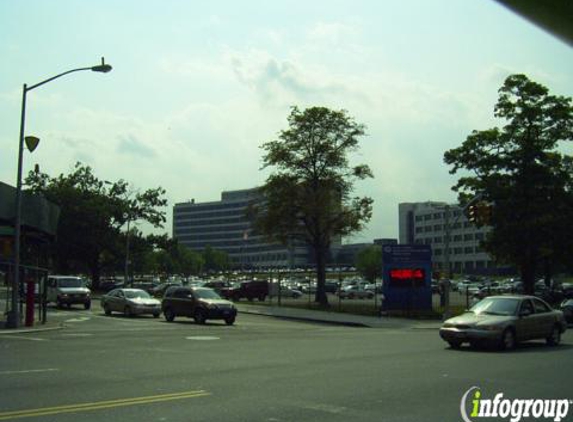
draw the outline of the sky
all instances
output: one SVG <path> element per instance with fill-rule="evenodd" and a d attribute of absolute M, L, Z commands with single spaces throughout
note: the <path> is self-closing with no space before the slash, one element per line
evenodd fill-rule
<path fill-rule="evenodd" d="M 24 175 L 38 163 L 41 170 L 53 177 L 71 172 L 76 161 L 91 166 L 97 178 L 110 181 L 125 180 L 138 191 L 162 186 L 169 202 L 165 231 L 171 234 L 172 205 L 193 199 L 197 202 L 218 201 L 222 191 L 251 188 L 263 184 L 269 171 L 261 171 L 263 143 L 275 139 L 286 127 L 291 107 L 322 106 L 345 110 L 358 122 L 367 125 L 367 135 L 360 139 L 360 150 L 350 157 L 353 164 L 368 164 L 376 177 L 356 183 L 354 195 L 374 198 L 373 216 L 366 229 L 344 243 L 398 237 L 398 203 L 430 200 L 455 202 L 457 196 L 451 189 L 457 179 L 443 162 L 444 151 L 459 146 L 473 130 L 483 130 L 501 124 L 492 117 L 498 90 L 508 75 L 519 72 L 548 87 L 552 94 L 573 97 L 573 48 L 490 0 L 304 0 L 215 0 L 209 1 L 157 0 L 0 0 L 0 181 L 16 185 L 17 153 L 23 84 L 32 85 L 67 70 L 99 64 L 102 56 L 114 68 L 110 73 L 76 72 L 27 92 L 26 134 L 40 137 L 40 146 L 32 153 L 24 152 Z"/>

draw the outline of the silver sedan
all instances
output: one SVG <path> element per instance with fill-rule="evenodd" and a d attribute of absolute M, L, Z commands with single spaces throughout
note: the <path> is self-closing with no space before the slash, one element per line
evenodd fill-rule
<path fill-rule="evenodd" d="M 485 298 L 476 304 L 467 312 L 459 316 L 446 320 L 440 330 L 440 336 L 453 348 L 459 348 L 463 342 L 468 342 L 473 345 L 486 342 L 496 344 L 502 349 L 513 349 L 518 342 L 535 339 L 545 339 L 549 345 L 558 345 L 567 326 L 562 312 L 551 308 L 545 301 L 533 296 L 516 296 L 493 296 Z"/>
<path fill-rule="evenodd" d="M 111 315 L 113 311 L 120 312 L 127 316 L 131 316 L 143 314 L 151 314 L 156 318 L 160 317 L 161 309 L 161 303 L 158 299 L 153 298 L 145 291 L 140 289 L 126 288 L 118 288 L 109 292 L 101 298 L 101 306 L 107 316 Z"/>

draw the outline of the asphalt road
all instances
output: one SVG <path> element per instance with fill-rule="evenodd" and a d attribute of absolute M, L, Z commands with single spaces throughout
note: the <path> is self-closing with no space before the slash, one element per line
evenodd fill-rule
<path fill-rule="evenodd" d="M 51 318 L 66 321 L 67 329 L 57 331 L 0 336 L 0 420 L 43 421 L 167 421 L 440 421 L 461 421 L 460 402 L 464 393 L 473 386 L 480 386 L 483 399 L 501 392 L 509 398 L 573 398 L 570 379 L 573 372 L 573 329 L 565 334 L 563 346 L 551 349 L 540 342 L 528 343 L 509 353 L 473 349 L 450 350 L 435 330 L 350 328 L 279 320 L 263 316 L 239 315 L 236 326 L 229 327 L 218 321 L 200 327 L 191 320 L 179 319 L 172 323 L 150 317 L 105 317 L 95 305 L 93 310 L 52 310 Z M 572 404 L 568 419 L 573 419 Z"/>

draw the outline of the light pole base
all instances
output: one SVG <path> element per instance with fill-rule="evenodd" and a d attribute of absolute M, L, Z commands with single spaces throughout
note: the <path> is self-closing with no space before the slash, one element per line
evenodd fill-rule
<path fill-rule="evenodd" d="M 19 327 L 19 323 L 17 313 L 12 310 L 6 313 L 7 320 L 6 321 L 6 328 L 17 328 Z"/>

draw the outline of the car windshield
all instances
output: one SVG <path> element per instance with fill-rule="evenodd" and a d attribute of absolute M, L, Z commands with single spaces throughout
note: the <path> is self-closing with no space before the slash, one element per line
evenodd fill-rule
<path fill-rule="evenodd" d="M 130 299 L 141 298 L 150 298 L 150 295 L 146 292 L 142 290 L 127 290 L 125 291 L 124 292 L 126 297 Z"/>
<path fill-rule="evenodd" d="M 515 315 L 519 304 L 519 300 L 512 298 L 485 298 L 472 307 L 469 311 L 476 314 L 497 315 Z"/>
<path fill-rule="evenodd" d="M 221 297 L 214 291 L 210 289 L 200 289 L 202 290 L 197 290 L 194 292 L 196 296 L 197 297 L 203 299 L 221 299 Z"/>
<path fill-rule="evenodd" d="M 68 288 L 80 287 L 84 287 L 85 285 L 84 281 L 82 279 L 76 278 L 63 278 L 65 279 L 60 279 L 58 282 L 59 287 Z"/>

